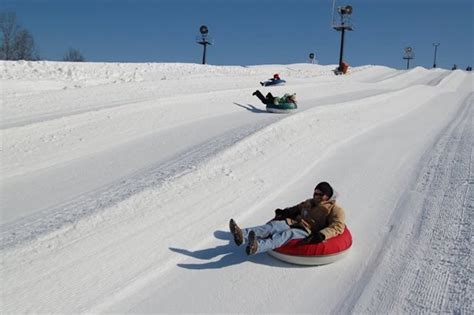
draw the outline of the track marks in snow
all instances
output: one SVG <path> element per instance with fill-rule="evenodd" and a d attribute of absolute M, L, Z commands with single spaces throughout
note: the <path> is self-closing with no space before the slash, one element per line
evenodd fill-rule
<path fill-rule="evenodd" d="M 432 70 L 427 70 L 421 67 L 417 67 L 408 71 L 401 70 L 395 71 L 393 70 L 387 73 L 383 73 L 379 76 L 371 79 L 367 82 L 375 83 L 381 85 L 388 85 L 399 89 L 410 86 L 419 85 L 437 86 L 445 77 L 449 76 L 453 72 L 438 69 Z"/>
<path fill-rule="evenodd" d="M 114 205 L 150 187 L 157 188 L 198 169 L 200 164 L 206 163 L 209 159 L 237 142 L 271 123 L 273 119 L 265 119 L 258 122 L 244 125 L 236 129 L 228 130 L 218 136 L 181 151 L 167 159 L 148 166 L 93 191 L 85 193 L 72 199 L 31 215 L 7 225 L 3 226 L 0 236 L 1 248 L 9 248 L 62 228 L 91 215 L 97 214 L 103 209 Z"/>
<path fill-rule="evenodd" d="M 407 298 L 407 306 L 402 310 L 411 313 L 415 312 L 470 313 L 474 313 L 474 289 L 472 276 L 474 269 L 472 263 L 472 223 L 474 219 L 472 204 L 468 206 L 468 200 L 472 199 L 474 174 L 473 156 L 474 140 L 474 101 L 472 93 L 453 128 L 449 133 L 449 137 L 445 137 L 438 142 L 435 150 L 441 152 L 440 156 L 435 156 L 429 163 L 422 182 L 414 190 L 426 196 L 422 208 L 420 224 L 414 232 L 416 239 L 416 247 L 422 252 L 416 254 L 420 261 Z"/>
<path fill-rule="evenodd" d="M 426 162 L 412 190 L 408 190 L 394 213 L 392 230 L 388 233 L 381 255 L 372 264 L 370 274 L 377 274 L 377 278 L 366 277 L 366 286 L 353 293 L 357 300 L 352 299 L 349 305 L 357 313 L 372 313 L 376 312 L 393 313 L 473 313 L 473 281 L 471 276 L 473 272 L 472 258 L 473 186 L 474 107 L 472 93 L 465 99 L 462 109 L 456 119 L 448 128 L 425 158 Z M 413 226 L 407 226 L 404 222 L 414 222 Z"/>
<path fill-rule="evenodd" d="M 113 85 L 85 88 L 88 93 L 82 90 L 66 91 L 44 93 L 33 97 L 29 96 L 17 101 L 13 109 L 9 106 L 11 112 L 0 119 L 0 129 L 16 128 L 39 123 L 47 123 L 52 120 L 68 118 L 84 119 L 84 114 L 104 111 L 107 115 L 107 110 L 118 111 L 132 107 L 136 109 L 142 108 L 146 109 L 151 107 L 165 110 L 169 107 L 176 106 L 176 100 L 188 99 L 193 100 L 207 98 L 211 92 L 215 95 L 233 93 L 249 92 L 254 86 L 241 84 L 237 87 L 230 82 L 218 90 L 210 90 L 203 86 L 201 90 L 188 84 L 176 87 L 176 83 L 166 85 L 158 83 L 143 82 L 126 85 L 121 85 L 121 89 L 117 91 L 117 86 Z M 27 112 L 28 116 L 24 116 L 25 112 L 19 110 L 27 106 L 32 107 L 32 112 Z M 98 102 L 97 100 L 104 99 L 103 95 L 108 95 L 107 101 Z M 17 108 L 18 114 L 14 109 Z"/>

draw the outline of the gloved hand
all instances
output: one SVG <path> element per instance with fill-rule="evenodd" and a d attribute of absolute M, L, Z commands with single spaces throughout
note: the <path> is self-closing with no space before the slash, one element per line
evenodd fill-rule
<path fill-rule="evenodd" d="M 280 220 L 286 219 L 288 216 L 288 210 L 285 209 L 285 210 L 279 208 L 275 210 L 275 219 Z"/>
<path fill-rule="evenodd" d="M 325 235 L 320 232 L 315 232 L 317 233 L 313 233 L 310 235 L 305 239 L 304 238 L 304 243 L 309 244 L 315 244 L 323 242 L 325 239 Z"/>

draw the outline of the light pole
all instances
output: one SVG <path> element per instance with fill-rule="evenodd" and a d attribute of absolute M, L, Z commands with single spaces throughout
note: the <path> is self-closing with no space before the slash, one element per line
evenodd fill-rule
<path fill-rule="evenodd" d="M 203 25 L 200 27 L 200 31 L 201 35 L 197 37 L 197 43 L 202 45 L 204 46 L 203 53 L 202 64 L 206 64 L 206 49 L 207 45 L 212 45 L 212 43 L 211 39 L 208 35 L 208 30 L 207 26 Z"/>
<path fill-rule="evenodd" d="M 407 47 L 404 49 L 405 53 L 405 54 L 403 58 L 407 60 L 407 69 L 409 69 L 409 64 L 411 59 L 414 59 L 414 53 L 412 47 Z"/>
<path fill-rule="evenodd" d="M 341 74 L 343 71 L 343 64 L 342 66 L 343 61 L 344 41 L 345 30 L 351 31 L 354 29 L 351 24 L 349 16 L 351 15 L 353 10 L 352 6 L 348 5 L 345 6 L 339 7 L 338 6 L 337 11 L 340 16 L 340 24 L 336 24 L 333 20 L 333 27 L 336 31 L 340 31 L 341 33 L 340 53 L 339 56 L 339 65 L 337 70 L 337 74 Z"/>
<path fill-rule="evenodd" d="M 433 43 L 434 49 L 435 47 L 434 52 L 434 57 L 433 68 L 436 68 L 437 67 L 436 63 L 437 53 L 437 47 L 441 44 L 439 43 Z"/>

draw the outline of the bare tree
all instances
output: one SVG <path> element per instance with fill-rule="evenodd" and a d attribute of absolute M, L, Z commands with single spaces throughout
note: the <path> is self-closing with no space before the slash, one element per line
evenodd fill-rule
<path fill-rule="evenodd" d="M 13 56 L 12 55 L 12 44 L 16 33 L 18 29 L 18 26 L 16 18 L 16 14 L 13 12 L 0 12 L 0 30 L 2 33 L 2 42 L 0 48 L 0 58 L 4 60 L 11 60 Z"/>
<path fill-rule="evenodd" d="M 15 12 L 7 11 L 2 11 L 0 14 L 0 29 L 2 40 L 0 47 L 0 60 L 18 60 L 22 59 L 27 60 L 38 60 L 39 56 L 35 44 L 33 37 L 30 32 L 19 25 L 17 19 Z"/>
<path fill-rule="evenodd" d="M 15 38 L 14 44 L 13 48 L 15 53 L 14 58 L 16 60 L 38 60 L 39 56 L 37 52 L 34 40 L 32 36 L 29 31 L 25 29 L 21 29 Z"/>
<path fill-rule="evenodd" d="M 86 60 L 85 59 L 81 52 L 77 49 L 73 48 L 69 48 L 69 49 L 65 54 L 63 58 L 63 61 L 82 62 Z"/>

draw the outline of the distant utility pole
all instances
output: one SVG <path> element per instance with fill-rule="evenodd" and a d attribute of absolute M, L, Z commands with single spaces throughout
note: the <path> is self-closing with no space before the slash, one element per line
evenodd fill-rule
<path fill-rule="evenodd" d="M 208 36 L 208 30 L 207 26 L 203 25 L 200 27 L 200 31 L 201 35 L 197 37 L 197 43 L 203 45 L 204 48 L 203 53 L 202 64 L 206 64 L 206 49 L 207 45 L 212 45 L 212 41 L 211 37 Z"/>
<path fill-rule="evenodd" d="M 404 49 L 405 53 L 405 54 L 403 58 L 407 60 L 407 69 L 409 69 L 410 60 L 413 59 L 414 59 L 414 53 L 412 47 L 407 47 Z"/>
<path fill-rule="evenodd" d="M 436 68 L 437 67 L 436 63 L 437 53 L 437 47 L 441 44 L 439 43 L 433 43 L 434 49 L 434 57 L 433 68 Z"/>

